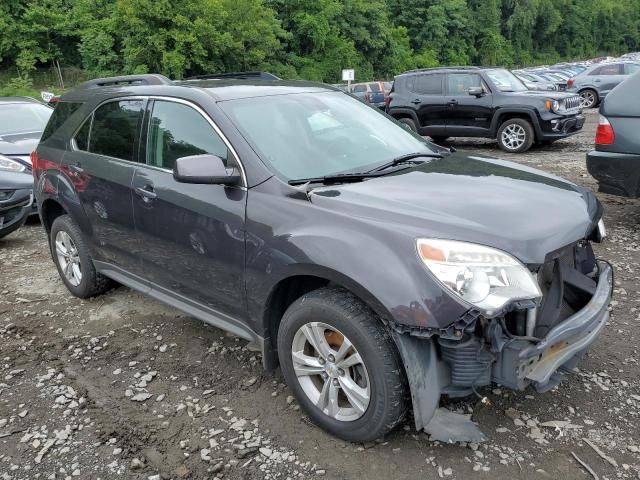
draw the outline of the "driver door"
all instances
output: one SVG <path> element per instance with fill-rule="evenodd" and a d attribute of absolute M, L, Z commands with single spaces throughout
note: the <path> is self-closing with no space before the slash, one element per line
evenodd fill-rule
<path fill-rule="evenodd" d="M 238 318 L 245 318 L 243 279 L 245 230 L 245 212 L 247 193 L 246 187 L 179 183 L 173 177 L 172 170 L 177 158 L 208 153 L 222 158 L 229 166 L 238 162 L 209 117 L 195 105 L 169 100 L 157 100 L 150 101 L 147 111 L 147 128 L 142 141 L 145 146 L 145 162 L 136 169 L 132 183 L 134 220 L 136 231 L 143 248 L 142 263 L 146 278 L 152 282 L 152 290 L 168 296 Z"/>
<path fill-rule="evenodd" d="M 476 73 L 448 73 L 446 77 L 446 89 L 445 102 L 448 107 L 446 130 L 446 136 L 484 136 L 488 134 L 492 118 L 493 102 L 493 96 L 481 77 Z M 484 95 L 477 97 L 469 94 L 469 89 L 475 87 L 483 87 Z"/>

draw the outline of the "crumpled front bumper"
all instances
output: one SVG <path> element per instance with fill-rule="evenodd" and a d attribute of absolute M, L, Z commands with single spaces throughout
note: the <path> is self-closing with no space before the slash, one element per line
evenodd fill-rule
<path fill-rule="evenodd" d="M 595 293 L 586 306 L 551 329 L 541 342 L 535 343 L 520 340 L 507 344 L 495 366 L 502 375 L 510 370 L 516 374 L 512 388 L 522 389 L 531 384 L 540 391 L 545 391 L 558 384 L 561 378 L 556 374 L 560 368 L 572 368 L 602 331 L 609 318 L 608 306 L 611 298 L 613 286 L 613 272 L 611 266 L 604 262 L 598 262 L 599 272 Z"/>

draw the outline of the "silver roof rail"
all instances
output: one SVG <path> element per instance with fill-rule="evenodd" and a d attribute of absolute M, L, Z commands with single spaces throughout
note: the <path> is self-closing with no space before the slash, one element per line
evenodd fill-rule
<path fill-rule="evenodd" d="M 85 82 L 76 87 L 79 89 L 88 89 L 116 86 L 139 85 L 168 85 L 174 83 L 168 78 L 159 74 L 141 74 L 139 75 L 129 75 L 94 79 Z"/>

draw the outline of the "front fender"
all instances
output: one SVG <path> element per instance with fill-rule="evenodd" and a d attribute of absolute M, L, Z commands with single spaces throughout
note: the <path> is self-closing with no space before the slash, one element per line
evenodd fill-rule
<path fill-rule="evenodd" d="M 505 107 L 497 109 L 492 121 L 490 128 L 491 133 L 494 137 L 497 133 L 498 129 L 506 117 L 510 114 L 516 114 L 526 116 L 531 122 L 534 128 L 537 138 L 543 133 L 540 125 L 540 121 L 536 112 L 530 108 L 524 107 Z"/>
<path fill-rule="evenodd" d="M 420 262 L 416 252 L 415 239 L 387 225 L 353 217 L 319 207 L 304 197 L 286 197 L 268 190 L 277 187 L 278 179 L 250 190 L 247 206 L 247 230 L 245 274 L 249 315 L 256 324 L 256 331 L 263 331 L 262 318 L 271 294 L 281 280 L 297 275 L 312 275 L 331 281 L 350 290 L 364 301 L 385 320 L 405 329 L 442 329 L 462 316 L 468 308 L 443 289 Z"/>

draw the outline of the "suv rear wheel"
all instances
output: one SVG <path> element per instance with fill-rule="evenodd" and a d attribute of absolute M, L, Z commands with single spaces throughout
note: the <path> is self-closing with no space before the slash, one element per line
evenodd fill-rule
<path fill-rule="evenodd" d="M 401 118 L 396 120 L 402 124 L 407 126 L 410 129 L 415 132 L 417 132 L 417 127 L 414 121 L 410 118 Z"/>
<path fill-rule="evenodd" d="M 394 428 L 404 417 L 406 410 L 406 382 L 398 352 L 388 332 L 373 312 L 352 294 L 342 288 L 323 288 L 305 295 L 293 303 L 284 314 L 278 333 L 278 352 L 283 375 L 303 409 L 316 424 L 336 436 L 345 440 L 358 442 L 375 440 Z"/>
<path fill-rule="evenodd" d="M 444 142 L 450 137 L 446 136 L 430 136 L 430 137 L 433 141 L 435 143 L 439 144 Z"/>
<path fill-rule="evenodd" d="M 497 134 L 497 139 L 499 147 L 504 151 L 512 153 L 521 153 L 530 149 L 534 142 L 535 138 L 534 131 L 531 123 L 524 119 L 520 118 L 512 118 L 503 122 L 499 128 Z"/>
<path fill-rule="evenodd" d="M 111 280 L 96 272 L 91 256 L 80 229 L 69 215 L 63 215 L 56 218 L 53 223 L 50 234 L 50 246 L 53 259 L 60 276 L 68 290 L 75 296 L 81 298 L 88 298 L 104 292 L 112 286 Z"/>
<path fill-rule="evenodd" d="M 592 89 L 585 89 L 579 93 L 581 100 L 581 108 L 592 108 L 596 106 L 598 102 L 598 95 L 596 91 Z"/>

